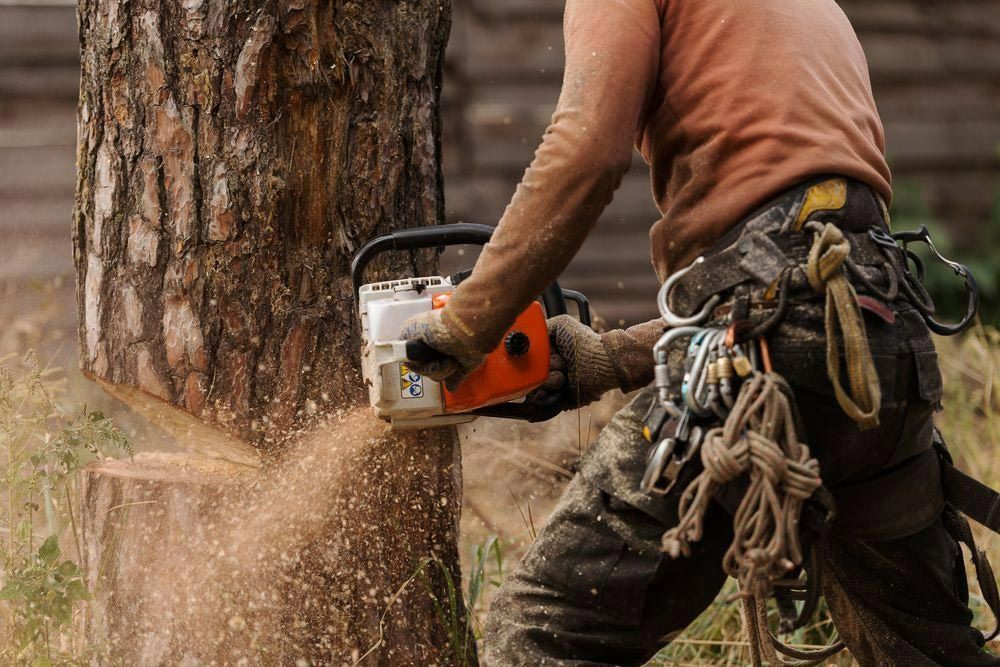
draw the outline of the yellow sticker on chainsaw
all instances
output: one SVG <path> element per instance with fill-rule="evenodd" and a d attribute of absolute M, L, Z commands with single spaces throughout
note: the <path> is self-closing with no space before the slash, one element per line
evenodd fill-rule
<path fill-rule="evenodd" d="M 424 393 L 423 380 L 422 376 L 410 370 L 406 364 L 400 364 L 400 378 L 401 398 L 406 399 L 418 399 L 423 397 Z"/>

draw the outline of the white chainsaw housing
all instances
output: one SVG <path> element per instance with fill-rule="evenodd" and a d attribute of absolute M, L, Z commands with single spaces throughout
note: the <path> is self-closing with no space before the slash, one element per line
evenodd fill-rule
<path fill-rule="evenodd" d="M 447 278 L 436 276 L 379 282 L 362 286 L 359 292 L 359 300 L 363 341 L 362 356 L 362 370 L 364 381 L 368 388 L 370 402 L 379 418 L 390 422 L 395 430 L 433 427 L 473 421 L 477 416 L 468 414 L 451 415 L 445 414 L 444 398 L 440 383 L 412 372 L 406 366 L 405 341 L 400 340 L 401 328 L 410 317 L 433 309 L 433 299 L 435 295 L 452 292 L 455 288 Z"/>

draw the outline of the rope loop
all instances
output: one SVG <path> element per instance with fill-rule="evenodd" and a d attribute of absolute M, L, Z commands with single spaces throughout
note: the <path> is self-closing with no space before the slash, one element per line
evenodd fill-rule
<path fill-rule="evenodd" d="M 702 444 L 701 457 L 704 469 L 686 488 L 680 499 L 678 524 L 664 534 L 661 548 L 673 558 L 690 554 L 690 545 L 701 539 L 705 514 L 715 494 L 726 484 L 742 476 L 749 477 L 749 486 L 734 516 L 734 539 L 723 560 L 723 570 L 739 580 L 744 589 L 761 596 L 769 594 L 774 582 L 803 561 L 799 532 L 799 519 L 803 504 L 821 484 L 818 462 L 798 439 L 794 410 L 785 381 L 777 374 L 756 372 L 744 382 L 731 412 L 723 426 L 708 431 Z"/>
<path fill-rule="evenodd" d="M 812 221 L 805 228 L 815 234 L 805 272 L 813 289 L 826 295 L 825 328 L 827 351 L 827 372 L 839 404 L 846 414 L 863 429 L 875 428 L 879 423 L 879 413 L 881 409 L 881 387 L 870 349 L 864 320 L 855 291 L 846 277 L 845 267 L 850 253 L 850 244 L 838 226 Z M 844 357 L 850 391 L 846 390 L 841 381 L 841 360 L 839 340 L 842 336 L 844 343 Z"/>
<path fill-rule="evenodd" d="M 843 275 L 842 268 L 847 261 L 852 247 L 840 228 L 832 224 L 822 224 L 813 222 L 806 226 L 817 234 L 811 250 L 807 266 L 807 276 L 811 286 L 819 295 L 827 292 L 827 285 L 834 277 Z"/>

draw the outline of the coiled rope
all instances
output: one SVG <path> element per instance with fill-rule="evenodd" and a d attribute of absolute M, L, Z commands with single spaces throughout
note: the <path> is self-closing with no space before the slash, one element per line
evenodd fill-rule
<path fill-rule="evenodd" d="M 827 351 L 827 370 L 838 402 L 847 415 L 863 429 L 869 429 L 878 425 L 881 406 L 881 392 L 878 375 L 873 361 L 863 318 L 854 288 L 847 279 L 844 269 L 851 250 L 850 243 L 839 228 L 832 224 L 815 222 L 807 223 L 806 228 L 816 234 L 805 270 L 811 286 L 817 293 L 826 295 L 825 314 L 825 327 Z M 840 355 L 838 329 L 842 332 L 844 343 L 844 354 L 850 393 L 845 390 L 841 381 Z"/>
<path fill-rule="evenodd" d="M 750 484 L 734 516 L 734 539 L 723 559 L 723 570 L 738 580 L 743 597 L 744 615 L 754 663 L 759 665 L 762 657 L 775 665 L 784 664 L 777 652 L 814 665 L 843 648 L 836 644 L 815 654 L 795 650 L 778 642 L 770 632 L 767 623 L 766 600 L 775 583 L 804 561 L 799 534 L 799 522 L 803 505 L 822 484 L 818 461 L 811 456 L 808 446 L 799 440 L 790 389 L 782 377 L 774 373 L 755 372 L 743 385 L 731 412 L 723 426 L 707 432 L 702 446 L 701 459 L 704 469 L 689 485 L 680 500 L 678 525 L 663 534 L 662 549 L 673 558 L 690 555 L 690 545 L 700 540 L 704 530 L 704 517 L 714 495 L 726 484 L 749 472 Z"/>
<path fill-rule="evenodd" d="M 778 374 L 757 372 L 744 383 L 732 410 L 723 426 L 710 430 L 705 436 L 700 453 L 704 469 L 686 489 L 680 500 L 680 522 L 662 536 L 663 550 L 674 558 L 690 554 L 690 545 L 702 538 L 704 517 L 714 494 L 724 485 L 749 472 L 750 485 L 734 516 L 734 539 L 723 559 L 723 570 L 739 580 L 744 589 L 754 595 L 765 596 L 770 593 L 772 582 L 802 562 L 798 523 L 803 503 L 821 486 L 818 461 L 810 455 L 809 448 L 799 441 L 788 386 Z"/>

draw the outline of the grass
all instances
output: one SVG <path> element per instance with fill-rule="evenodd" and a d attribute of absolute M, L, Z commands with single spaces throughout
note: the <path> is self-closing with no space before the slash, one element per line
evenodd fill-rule
<path fill-rule="evenodd" d="M 83 549 L 80 532 L 78 469 L 107 449 L 132 454 L 132 445 L 103 414 L 60 400 L 63 384 L 58 370 L 41 368 L 34 353 L 30 351 L 21 362 L 8 358 L 0 360 L 0 500 L 0 659 L 5 664 L 28 664 L 39 667 L 55 664 L 86 664 L 97 659 L 100 648 L 88 643 L 83 633 L 90 596 L 80 559 Z"/>

